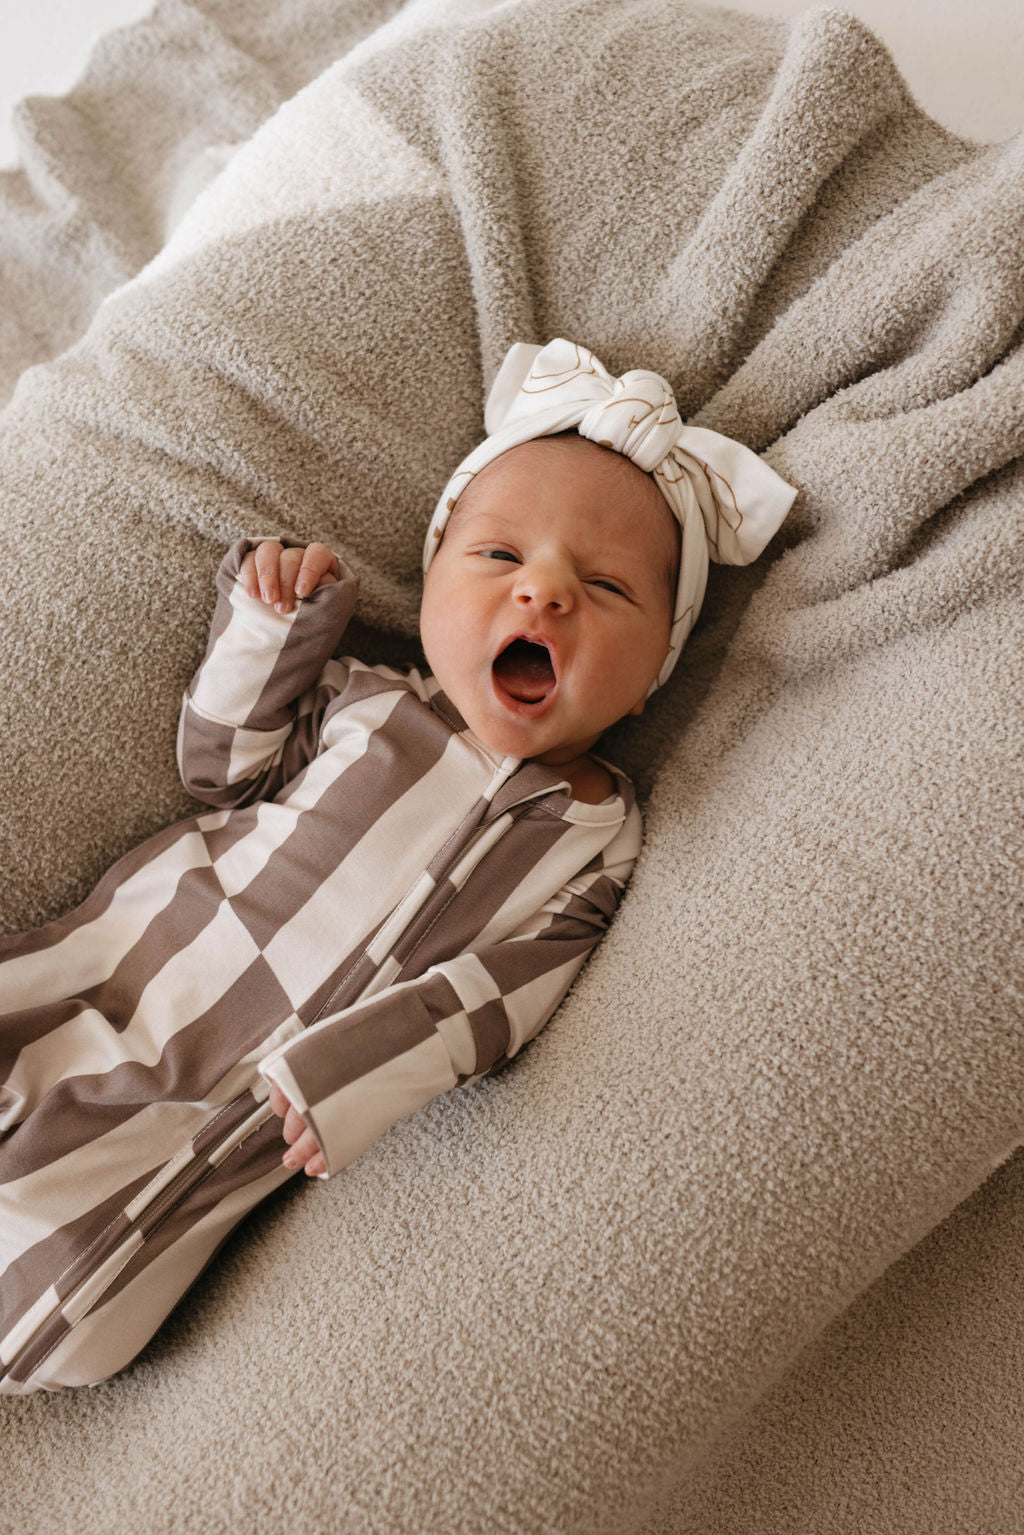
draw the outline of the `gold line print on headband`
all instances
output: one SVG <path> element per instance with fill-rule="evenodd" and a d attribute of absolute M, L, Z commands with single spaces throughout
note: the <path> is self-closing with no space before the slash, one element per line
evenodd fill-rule
<path fill-rule="evenodd" d="M 717 496 L 715 499 L 716 517 L 723 521 L 734 533 L 738 533 L 744 519 L 736 501 L 735 494 L 731 485 L 725 478 L 706 463 L 684 449 L 676 445 L 662 463 L 666 463 L 671 459 L 675 459 L 682 473 L 674 477 L 665 473 L 663 465 L 659 465 L 654 472 L 671 484 L 677 483 L 686 476 L 687 471 L 683 465 L 678 463 L 677 454 L 689 459 L 703 472 L 713 498 L 715 493 L 711 480 L 712 476 L 724 485 L 728 493 L 737 520 L 734 526 L 719 509 Z M 714 545 L 717 553 L 718 545 L 717 540 L 710 540 Z"/>
<path fill-rule="evenodd" d="M 598 407 L 602 415 L 624 404 L 639 403 L 647 407 L 643 414 L 630 416 L 625 428 L 626 438 L 656 410 L 660 412 L 668 411 L 667 415 L 660 414 L 651 429 L 680 420 L 673 401 L 664 401 L 656 406 L 640 397 L 611 397 L 605 402 L 601 402 Z M 596 444 L 630 456 L 624 449 L 610 439 L 599 439 L 589 438 Z M 665 476 L 669 483 L 677 482 Z M 659 473 L 657 468 L 651 472 Z"/>
<path fill-rule="evenodd" d="M 531 372 L 520 387 L 522 393 L 531 394 L 546 392 L 559 388 L 572 377 L 598 376 L 598 369 L 592 366 L 586 369 L 583 365 L 578 344 L 573 344 L 576 355 L 576 363 L 571 367 L 543 375 L 535 375 Z M 544 388 L 529 388 L 529 384 L 554 378 L 555 383 L 545 383 Z"/>
<path fill-rule="evenodd" d="M 446 509 L 449 514 L 453 511 L 457 501 L 480 471 L 463 471 L 459 477 L 465 481 L 447 500 Z M 441 532 L 435 529 L 434 538 L 441 538 Z"/>
<path fill-rule="evenodd" d="M 694 610 L 694 606 L 691 602 L 682 614 L 678 615 L 673 621 L 670 628 L 670 651 L 675 645 L 675 641 L 674 637 L 677 629 L 685 620 L 689 619 Z"/>
<path fill-rule="evenodd" d="M 627 404 L 639 403 L 645 407 L 643 414 L 631 416 L 627 426 L 628 432 L 640 424 L 655 411 L 659 411 L 659 418 L 654 424 L 657 426 L 670 424 L 673 418 L 679 419 L 674 402 L 664 399 L 656 405 L 642 397 L 632 397 L 619 396 L 611 397 L 603 408 L 607 410 Z M 660 413 L 668 411 L 664 416 Z"/>

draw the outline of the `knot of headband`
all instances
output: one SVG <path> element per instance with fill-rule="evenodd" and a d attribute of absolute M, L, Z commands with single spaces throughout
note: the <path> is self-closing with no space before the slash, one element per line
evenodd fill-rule
<path fill-rule="evenodd" d="M 680 564 L 669 649 L 650 691 L 663 684 L 671 672 L 701 607 L 710 560 L 739 565 L 754 561 L 783 521 L 797 493 L 751 450 L 722 434 L 682 422 L 671 388 L 661 375 L 637 368 L 615 378 L 587 348 L 559 338 L 542 347 L 517 342 L 509 350 L 490 391 L 485 412 L 486 438 L 459 465 L 442 493 L 427 532 L 422 567 L 428 569 L 454 505 L 474 476 L 501 454 L 528 441 L 574 428 L 594 443 L 621 453 L 654 478 L 681 530 Z"/>

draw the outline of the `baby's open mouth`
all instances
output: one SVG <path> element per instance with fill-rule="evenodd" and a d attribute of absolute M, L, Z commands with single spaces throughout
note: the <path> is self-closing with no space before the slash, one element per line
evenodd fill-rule
<path fill-rule="evenodd" d="M 536 703 L 546 698 L 555 685 L 556 677 L 550 654 L 546 645 L 520 637 L 512 640 L 500 653 L 493 664 L 493 673 L 500 686 L 514 699 L 523 703 Z"/>

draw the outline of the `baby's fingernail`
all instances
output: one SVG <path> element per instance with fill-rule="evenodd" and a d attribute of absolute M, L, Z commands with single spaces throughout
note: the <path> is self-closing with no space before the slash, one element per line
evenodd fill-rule
<path fill-rule="evenodd" d="M 283 1156 L 282 1160 L 285 1166 L 295 1169 L 299 1164 L 298 1159 L 290 1149 Z"/>

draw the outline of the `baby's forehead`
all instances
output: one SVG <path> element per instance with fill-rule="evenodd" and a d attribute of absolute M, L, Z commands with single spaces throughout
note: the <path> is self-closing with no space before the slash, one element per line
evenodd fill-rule
<path fill-rule="evenodd" d="M 611 481 L 622 481 L 630 475 L 647 476 L 620 453 L 610 447 L 582 437 L 576 429 L 531 438 L 506 450 L 490 461 L 476 478 L 542 473 L 547 478 L 571 479 L 582 472 L 599 475 Z"/>
<path fill-rule="evenodd" d="M 586 543 L 626 551 L 639 562 L 675 563 L 679 541 L 678 525 L 654 478 L 613 449 L 592 442 L 573 432 L 530 440 L 499 455 L 474 476 L 454 505 L 448 525 L 449 530 L 473 524 L 475 529 L 543 527 L 555 504 L 560 528 Z"/>
<path fill-rule="evenodd" d="M 611 448 L 588 441 L 574 431 L 530 440 L 503 452 L 482 468 L 466 486 L 453 509 L 452 520 L 481 511 L 497 512 L 526 509 L 532 506 L 531 493 L 558 491 L 564 495 L 563 507 L 567 516 L 577 515 L 584 524 L 588 518 L 588 504 L 596 510 L 645 501 L 672 516 L 652 477 Z"/>

